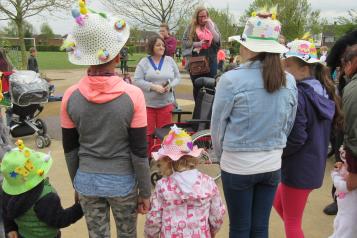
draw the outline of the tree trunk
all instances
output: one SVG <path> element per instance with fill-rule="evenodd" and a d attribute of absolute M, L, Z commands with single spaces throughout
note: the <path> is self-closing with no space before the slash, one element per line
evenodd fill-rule
<path fill-rule="evenodd" d="M 23 20 L 18 20 L 17 22 L 16 20 L 16 25 L 17 25 L 19 41 L 21 53 L 21 67 L 22 69 L 26 69 L 27 67 L 27 63 L 26 50 L 24 36 L 23 24 Z"/>

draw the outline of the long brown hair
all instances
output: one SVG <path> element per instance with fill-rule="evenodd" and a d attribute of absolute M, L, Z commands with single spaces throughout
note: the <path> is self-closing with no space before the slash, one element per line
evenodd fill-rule
<path fill-rule="evenodd" d="M 200 7 L 197 7 L 193 15 L 191 22 L 191 26 L 190 30 L 189 39 L 192 43 L 193 41 L 196 33 L 196 29 L 198 25 L 198 16 L 200 12 L 205 11 L 206 11 L 207 15 L 207 17 L 209 17 L 209 13 L 207 9 L 203 6 L 198 6 Z"/>
<path fill-rule="evenodd" d="M 340 96 L 338 96 L 336 92 L 336 88 L 331 78 L 330 77 L 330 72 L 328 68 L 322 64 L 318 63 L 313 64 L 309 64 L 297 58 L 293 58 L 296 63 L 301 67 L 307 66 L 310 70 L 310 74 L 314 76 L 321 84 L 326 90 L 329 96 L 335 103 L 335 113 L 333 121 L 334 127 L 337 129 L 342 129 L 343 127 L 344 121 L 342 109 L 341 105 L 342 105 L 341 99 Z"/>
<path fill-rule="evenodd" d="M 278 90 L 282 87 L 286 86 L 286 75 L 283 68 L 280 57 L 280 54 L 274 53 L 269 53 L 263 52 L 250 59 L 252 62 L 257 61 L 261 61 L 263 67 L 262 68 L 262 72 L 264 83 L 264 88 L 270 93 L 272 93 Z"/>

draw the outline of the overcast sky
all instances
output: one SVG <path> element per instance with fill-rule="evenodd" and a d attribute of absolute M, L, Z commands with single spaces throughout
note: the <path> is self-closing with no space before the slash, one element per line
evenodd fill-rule
<path fill-rule="evenodd" d="M 321 15 L 326 18 L 331 22 L 337 17 L 340 16 L 345 15 L 349 9 L 357 9 L 357 0 L 309 0 L 313 9 L 320 9 L 322 14 Z M 69 11 L 68 14 L 64 13 L 55 13 L 55 16 L 39 16 L 33 17 L 28 19 L 35 27 L 38 33 L 40 25 L 47 20 L 48 22 L 56 34 L 65 34 L 70 32 L 74 22 Z M 228 6 L 230 10 L 234 15 L 237 20 L 253 0 L 204 0 L 206 6 L 224 9 Z M 89 6 L 93 9 L 97 10 L 108 11 L 106 7 L 100 4 L 98 0 L 87 0 Z M 7 25 L 3 22 L 0 22 L 0 26 Z"/>

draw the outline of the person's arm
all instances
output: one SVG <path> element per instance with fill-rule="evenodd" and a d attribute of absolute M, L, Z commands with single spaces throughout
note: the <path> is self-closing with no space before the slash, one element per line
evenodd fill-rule
<path fill-rule="evenodd" d="M 347 177 L 347 188 L 350 192 L 351 191 L 355 189 L 357 189 L 357 174 L 355 173 L 349 173 Z"/>
<path fill-rule="evenodd" d="M 160 195 L 161 182 L 159 181 L 155 189 L 155 191 L 151 198 L 151 207 L 146 217 L 145 227 L 144 230 L 145 238 L 158 238 L 161 230 L 162 222 L 162 209 L 163 211 L 162 205 L 163 201 Z"/>
<path fill-rule="evenodd" d="M 137 86 L 143 90 L 144 91 L 150 91 L 151 89 L 154 84 L 145 80 L 146 74 L 145 69 L 145 65 L 147 60 L 144 58 L 143 58 L 136 67 L 135 73 L 134 76 L 133 84 Z"/>
<path fill-rule="evenodd" d="M 18 227 L 14 220 L 8 218 L 7 212 L 7 208 L 8 200 L 7 196 L 4 196 L 3 192 L 0 188 L 0 197 L 2 204 L 2 208 L 1 206 L 2 211 L 3 225 L 4 225 L 5 233 L 8 234 L 9 232 L 18 231 Z"/>
<path fill-rule="evenodd" d="M 170 87 L 175 87 L 180 83 L 181 79 L 181 77 L 178 66 L 177 65 L 173 58 L 172 59 L 171 56 L 169 61 L 172 66 L 174 70 L 174 78 L 171 82 L 170 80 Z"/>
<path fill-rule="evenodd" d="M 212 197 L 209 214 L 209 221 L 211 233 L 216 234 L 219 230 L 223 223 L 224 215 L 226 210 L 224 204 L 222 200 L 217 186 L 214 181 L 212 181 L 213 185 L 214 196 Z"/>
<path fill-rule="evenodd" d="M 305 108 L 306 108 L 305 104 L 306 104 L 303 94 L 299 89 L 298 98 L 298 103 L 295 121 L 292 129 L 289 136 L 288 137 L 286 148 L 285 148 L 283 153 L 283 157 L 285 157 L 293 154 L 300 150 L 305 144 L 308 138 L 308 122 Z"/>
<path fill-rule="evenodd" d="M 62 137 L 62 141 L 67 167 L 72 183 L 73 183 L 75 176 L 79 166 L 79 160 L 78 153 L 80 145 L 79 142 L 79 135 L 77 130 L 67 111 L 67 107 L 68 101 L 70 97 L 74 90 L 76 90 L 76 86 L 73 86 L 67 90 L 64 95 L 62 100 L 61 109 L 61 117 Z"/>
<path fill-rule="evenodd" d="M 216 88 L 215 99 L 213 105 L 211 123 L 211 132 L 213 148 L 216 155 L 219 160 L 223 151 L 223 142 L 226 129 L 231 112 L 234 105 L 234 99 L 233 86 L 231 80 L 227 79 L 225 74 L 223 74 L 218 83 Z"/>
<path fill-rule="evenodd" d="M 34 210 L 37 216 L 40 220 L 48 225 L 48 226 L 58 228 L 58 229 L 62 228 L 67 227 L 82 218 L 83 212 L 80 204 L 76 203 L 72 206 L 68 208 L 64 209 L 61 204 L 59 196 L 55 193 L 49 193 L 38 201 L 34 206 Z"/>
<path fill-rule="evenodd" d="M 166 46 L 165 44 L 166 51 L 166 55 L 171 56 L 175 53 L 176 49 L 177 42 L 175 37 L 174 36 L 170 36 L 169 38 L 165 40 Z"/>
<path fill-rule="evenodd" d="M 147 154 L 147 143 L 146 139 L 147 133 L 147 119 L 145 99 L 143 94 L 141 90 L 136 90 L 135 94 L 131 94 L 130 96 L 134 104 L 134 113 L 131 124 L 129 130 L 129 143 L 131 151 L 131 158 L 136 177 L 137 177 L 139 190 L 139 196 L 144 199 L 150 198 L 151 192 L 150 171 L 148 159 Z"/>
<path fill-rule="evenodd" d="M 210 19 L 209 19 L 206 24 L 207 28 L 209 29 L 213 36 L 213 41 L 217 43 L 220 42 L 220 37 L 221 39 L 220 33 L 215 23 Z"/>

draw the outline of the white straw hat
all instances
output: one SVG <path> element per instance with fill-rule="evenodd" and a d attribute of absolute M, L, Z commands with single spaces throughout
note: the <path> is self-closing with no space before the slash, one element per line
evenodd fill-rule
<path fill-rule="evenodd" d="M 66 50 L 68 53 L 69 61 L 74 64 L 79 65 L 100 65 L 109 62 L 117 56 L 129 37 L 130 33 L 129 27 L 125 21 L 121 19 L 113 17 L 110 17 L 103 13 L 97 13 L 91 10 L 89 12 L 86 7 L 85 2 L 81 0 L 79 4 L 80 9 L 72 9 L 72 15 L 75 19 L 75 25 L 73 29 L 72 34 L 68 34 L 67 38 L 61 48 Z"/>
<path fill-rule="evenodd" d="M 307 63 L 311 64 L 316 63 L 321 63 L 317 56 L 317 50 L 315 46 L 312 42 L 304 40 L 295 40 L 287 44 L 288 49 L 289 48 L 288 52 L 284 54 L 284 57 L 287 58 L 295 57 L 300 59 Z"/>
<path fill-rule="evenodd" d="M 237 41 L 244 46 L 250 50 L 254 52 L 282 53 L 289 51 L 286 47 L 278 42 L 278 40 L 281 30 L 281 26 L 280 22 L 276 18 L 276 12 L 271 13 L 264 10 L 261 12 L 256 13 L 254 12 L 252 13 L 252 17 L 249 18 L 245 26 L 244 33 L 240 36 L 233 36 L 229 37 L 228 41 Z"/>

